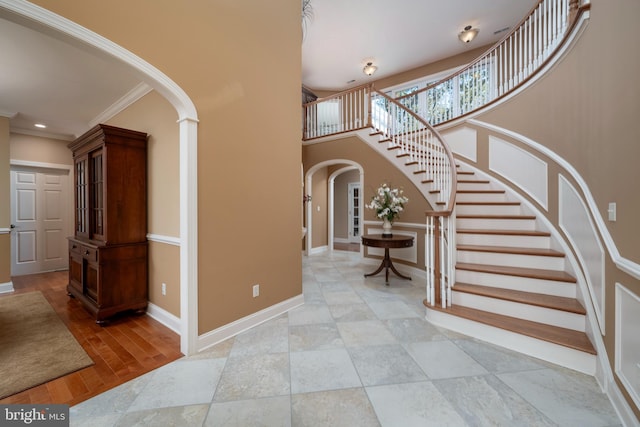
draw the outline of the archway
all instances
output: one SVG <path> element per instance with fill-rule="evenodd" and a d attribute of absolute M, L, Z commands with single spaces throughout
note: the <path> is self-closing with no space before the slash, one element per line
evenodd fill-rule
<path fill-rule="evenodd" d="M 318 163 L 310 168 L 305 175 L 305 194 L 313 199 L 313 175 L 320 170 L 329 166 L 336 165 L 343 165 L 345 166 L 333 172 L 328 179 L 328 195 L 327 199 L 328 205 L 328 216 L 327 239 L 329 250 L 332 250 L 333 240 L 333 192 L 334 194 L 333 184 L 336 176 L 346 171 L 355 169 L 359 171 L 359 180 L 361 189 L 364 185 L 364 170 L 362 166 L 356 162 L 346 159 L 333 159 Z M 313 225 L 311 220 L 313 212 L 313 204 L 308 202 L 304 213 L 307 231 L 305 245 L 305 254 L 310 255 L 313 250 L 312 244 L 313 242 Z M 364 206 L 361 198 L 359 208 L 361 212 Z"/>
<path fill-rule="evenodd" d="M 197 128 L 198 117 L 195 106 L 188 96 L 180 87 L 161 71 L 129 51 L 97 34 L 46 9 L 22 0 L 0 0 L 0 9 L 7 12 L 2 14 L 8 19 L 42 32 L 54 33 L 66 39 L 71 43 L 81 43 L 114 60 L 120 61 L 128 65 L 139 75 L 142 80 L 168 100 L 178 113 L 180 156 L 180 305 L 180 321 L 181 353 L 188 355 L 198 351 L 196 347 L 198 330 L 197 323 L 198 316 L 197 307 L 198 274 L 197 251 Z"/>

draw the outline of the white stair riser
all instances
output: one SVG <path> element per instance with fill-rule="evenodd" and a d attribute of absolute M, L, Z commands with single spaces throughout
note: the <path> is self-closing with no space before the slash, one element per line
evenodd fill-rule
<path fill-rule="evenodd" d="M 585 332 L 585 316 L 553 309 L 504 300 L 461 292 L 456 292 L 454 286 L 452 297 L 452 304 L 463 306 L 493 313 L 546 324 L 578 331 Z"/>
<path fill-rule="evenodd" d="M 504 230 L 521 230 L 531 231 L 535 230 L 536 221 L 533 219 L 498 219 L 476 218 L 459 218 L 458 216 L 456 223 L 457 228 L 462 229 L 481 229 Z"/>
<path fill-rule="evenodd" d="M 573 298 L 576 298 L 576 284 L 574 283 L 513 276 L 472 271 L 456 269 L 456 281 L 458 282 L 516 290 Z"/>
<path fill-rule="evenodd" d="M 425 318 L 432 324 L 506 348 L 562 366 L 593 376 L 596 371 L 596 356 L 566 347 L 533 338 L 459 317 L 427 308 Z"/>
<path fill-rule="evenodd" d="M 522 213 L 520 205 L 492 205 L 488 204 L 474 205 L 457 204 L 456 207 L 457 215 L 518 215 Z"/>
<path fill-rule="evenodd" d="M 546 236 L 503 235 L 483 234 L 478 234 L 458 233 L 456 238 L 459 245 L 474 245 L 497 246 L 519 247 L 540 248 L 550 248 L 550 237 Z"/>
<path fill-rule="evenodd" d="M 475 191 L 482 190 L 489 190 L 493 189 L 490 184 L 491 183 L 469 182 L 458 182 L 457 185 L 456 189 L 459 190 L 471 190 Z"/>
<path fill-rule="evenodd" d="M 487 265 L 497 265 L 514 267 L 542 269 L 564 271 L 565 267 L 565 259 L 560 257 L 555 257 L 531 255 L 510 254 L 490 252 L 484 252 L 457 250 L 457 261 L 460 262 Z"/>
<path fill-rule="evenodd" d="M 458 192 L 456 195 L 456 200 L 462 202 L 497 202 L 506 201 L 506 197 L 505 193 L 464 193 Z"/>

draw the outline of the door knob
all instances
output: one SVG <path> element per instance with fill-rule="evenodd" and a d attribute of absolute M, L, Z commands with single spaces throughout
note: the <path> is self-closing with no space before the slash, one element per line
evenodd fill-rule
<path fill-rule="evenodd" d="M 12 229 L 16 228 L 16 225 L 15 224 L 11 224 L 10 227 Z"/>

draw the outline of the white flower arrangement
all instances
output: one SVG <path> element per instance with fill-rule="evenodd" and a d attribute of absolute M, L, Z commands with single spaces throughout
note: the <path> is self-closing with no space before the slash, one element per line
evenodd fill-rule
<path fill-rule="evenodd" d="M 392 223 L 404 209 L 404 204 L 408 203 L 409 199 L 403 195 L 403 190 L 399 189 L 390 189 L 386 183 L 377 189 L 377 194 L 373 196 L 370 204 L 366 205 L 367 208 L 375 210 L 377 218 L 386 219 Z"/>

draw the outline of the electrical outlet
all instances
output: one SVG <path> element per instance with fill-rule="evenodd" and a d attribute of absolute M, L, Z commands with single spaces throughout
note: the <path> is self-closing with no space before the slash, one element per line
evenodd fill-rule
<path fill-rule="evenodd" d="M 254 298 L 259 296 L 259 284 L 255 284 L 254 286 L 253 284 L 253 296 Z"/>
<path fill-rule="evenodd" d="M 166 296 L 166 283 L 162 283 L 161 288 L 161 292 L 163 296 Z"/>

